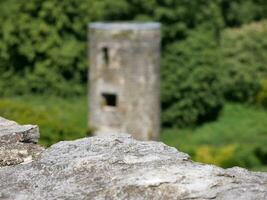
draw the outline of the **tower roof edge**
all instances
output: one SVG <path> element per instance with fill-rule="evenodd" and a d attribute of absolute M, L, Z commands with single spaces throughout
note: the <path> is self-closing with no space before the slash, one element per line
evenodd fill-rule
<path fill-rule="evenodd" d="M 95 29 L 112 30 L 112 29 L 119 30 L 144 30 L 159 29 L 161 28 L 161 24 L 158 22 L 92 22 L 94 23 L 89 23 L 88 25 L 90 29 Z"/>

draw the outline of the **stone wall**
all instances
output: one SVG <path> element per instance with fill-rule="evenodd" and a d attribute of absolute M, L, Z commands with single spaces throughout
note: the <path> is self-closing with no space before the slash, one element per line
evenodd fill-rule
<path fill-rule="evenodd" d="M 39 147 L 36 156 L 26 162 L 20 162 L 9 163 L 9 166 L 0 166 L 0 199 L 9 200 L 17 199 L 22 200 L 44 199 L 48 200 L 57 199 L 163 199 L 223 199 L 227 200 L 236 199 L 267 199 L 267 173 L 250 172 L 244 169 L 236 167 L 227 170 L 214 166 L 193 162 L 187 154 L 177 151 L 176 149 L 159 142 L 144 142 L 135 140 L 129 135 L 119 134 L 100 137 L 102 136 L 98 136 L 71 141 L 60 142 L 43 151 L 40 155 Z M 9 122 L 1 118 L 0 134 L 2 142 L 9 141 L 13 144 L 22 145 L 28 150 L 27 145 L 36 145 L 32 142 L 31 135 L 35 135 L 37 126 L 20 126 L 13 122 Z M 12 144 L 11 148 L 16 152 L 17 146 Z M 2 160 L 4 154 L 0 154 Z M 9 150 L 5 154 L 9 154 Z"/>

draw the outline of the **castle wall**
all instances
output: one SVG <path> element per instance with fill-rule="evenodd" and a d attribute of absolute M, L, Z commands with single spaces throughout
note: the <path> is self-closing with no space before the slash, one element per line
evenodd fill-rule
<path fill-rule="evenodd" d="M 89 94 L 90 116 L 89 126 L 94 130 L 95 135 L 101 135 L 116 132 L 128 132 L 132 134 L 134 138 L 142 140 L 154 140 L 158 139 L 160 128 L 160 25 L 157 23 L 125 23 L 121 24 L 107 23 L 92 23 L 89 27 L 90 63 L 89 82 L 90 90 Z"/>

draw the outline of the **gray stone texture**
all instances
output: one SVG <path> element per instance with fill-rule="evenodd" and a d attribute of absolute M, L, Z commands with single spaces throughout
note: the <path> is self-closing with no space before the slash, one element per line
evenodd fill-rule
<path fill-rule="evenodd" d="M 159 142 L 144 142 L 135 140 L 129 135 L 118 135 L 98 136 L 66 142 L 59 142 L 43 152 L 40 157 L 30 163 L 4 167 L 0 168 L 0 199 L 16 199 L 23 200 L 44 199 L 48 200 L 61 199 L 134 199 L 222 199 L 228 200 L 235 199 L 249 199 L 253 200 L 262 199 L 267 199 L 267 173 L 262 173 L 250 172 L 244 169 L 237 167 L 225 170 L 215 166 L 192 162 L 188 155 L 180 152 Z"/>
<path fill-rule="evenodd" d="M 40 146 L 36 144 L 38 141 L 39 135 L 39 131 L 38 126 L 32 125 L 20 125 L 13 121 L 8 120 L 0 117 L 0 167 L 11 165 L 15 165 L 21 163 L 31 162 L 33 158 L 37 157 L 44 149 Z"/>
<path fill-rule="evenodd" d="M 90 111 L 90 118 L 89 125 L 92 129 L 95 135 L 103 135 L 122 132 L 131 133 L 134 138 L 141 140 L 157 140 L 159 136 L 160 126 L 160 30 L 160 23 L 93 23 L 89 25 L 90 66 L 89 79 L 90 93 L 89 97 Z M 109 97 L 111 102 L 107 102 Z"/>

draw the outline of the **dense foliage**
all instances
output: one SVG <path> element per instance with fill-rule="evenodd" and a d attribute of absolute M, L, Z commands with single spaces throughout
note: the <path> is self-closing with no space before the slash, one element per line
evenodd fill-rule
<path fill-rule="evenodd" d="M 56 0 L 0 0 L 0 96 L 14 95 L 32 93 L 38 94 L 43 93 L 64 96 L 72 96 L 85 93 L 87 77 L 87 24 L 92 21 L 132 21 L 158 21 L 163 24 L 162 33 L 163 48 L 162 71 L 162 101 L 163 113 L 162 117 L 164 126 L 194 126 L 216 118 L 224 104 L 224 99 L 234 101 L 253 103 L 258 95 L 261 85 L 261 80 L 266 71 L 265 62 L 266 41 L 263 36 L 266 32 L 265 24 L 260 23 L 251 28 L 245 28 L 241 33 L 237 27 L 267 18 L 267 2 L 263 0 L 215 0 L 211 1 L 201 0 L 190 1 L 186 0 L 85 0 L 81 1 L 73 0 L 60 1 Z M 229 28 L 235 28 L 232 32 Z"/>
<path fill-rule="evenodd" d="M 84 92 L 83 87 L 85 87 L 87 70 L 86 54 L 87 24 L 92 20 L 100 20 L 104 18 L 104 11 L 107 6 L 111 6 L 110 10 L 112 13 L 112 6 L 118 8 L 123 5 L 111 4 L 103 5 L 104 2 L 92 1 L 84 1 L 70 0 L 66 1 L 48 0 L 32 0 L 28 1 L 20 0 L 1 1 L 0 10 L 0 72 L 0 87 L 0 95 L 35 93 L 53 93 L 59 95 L 67 95 L 80 94 Z"/>
<path fill-rule="evenodd" d="M 216 41 L 210 39 L 212 34 L 213 33 L 196 31 L 185 40 L 181 42 L 177 42 L 169 45 L 165 52 L 165 57 L 162 66 L 162 76 L 163 80 L 162 87 L 162 105 L 163 111 L 162 120 L 164 125 L 187 126 L 197 125 L 210 120 L 216 118 L 222 106 L 223 102 L 222 86 L 217 72 L 220 68 L 218 61 L 220 57 Z"/>
<path fill-rule="evenodd" d="M 259 105 L 261 105 L 267 109 L 267 79 L 264 79 L 261 84 L 261 89 L 259 93 L 257 95 L 256 100 Z"/>
<path fill-rule="evenodd" d="M 245 25 L 241 28 L 230 29 L 225 31 L 222 38 L 222 49 L 223 51 L 221 55 L 223 60 L 224 58 L 223 67 L 220 71 L 222 75 L 222 81 L 225 87 L 225 96 L 227 100 L 242 102 L 254 103 L 261 87 L 261 81 L 267 77 L 267 65 L 266 67 L 267 60 L 266 56 L 267 50 L 267 41 L 265 37 L 267 33 L 267 21 L 263 21 L 259 23 L 252 23 L 248 25 Z"/>

